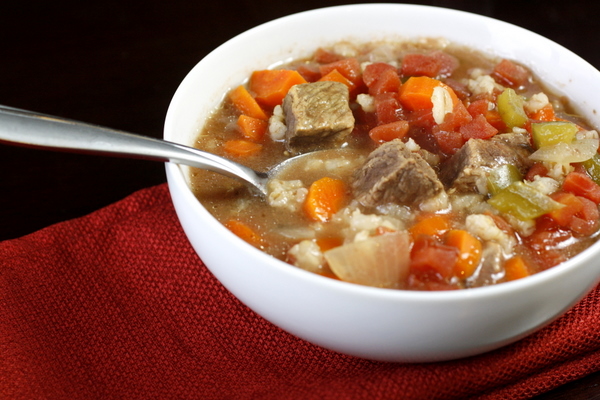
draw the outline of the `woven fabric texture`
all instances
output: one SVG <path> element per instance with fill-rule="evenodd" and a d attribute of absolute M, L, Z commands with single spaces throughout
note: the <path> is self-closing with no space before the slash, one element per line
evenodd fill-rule
<path fill-rule="evenodd" d="M 552 325 L 514 344 L 486 354 L 457 361 L 422 364 L 407 364 L 375 362 L 334 353 L 299 339 L 270 324 L 238 301 L 212 276 L 191 248 L 176 218 L 165 184 L 136 192 L 125 199 L 82 218 L 54 225 L 25 237 L 0 243 L 0 399 L 407 399 L 526 399 L 600 369 L 600 293 L 597 289 Z"/>

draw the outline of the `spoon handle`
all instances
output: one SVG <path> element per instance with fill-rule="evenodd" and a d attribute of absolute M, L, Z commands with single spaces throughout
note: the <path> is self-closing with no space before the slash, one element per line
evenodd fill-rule
<path fill-rule="evenodd" d="M 0 105 L 0 142 L 28 147 L 69 151 L 69 152 L 117 156 L 176 163 L 213 171 L 232 177 L 244 180 L 264 192 L 264 183 L 266 176 L 238 163 L 210 153 L 176 143 L 129 133 L 99 126 L 53 116 L 47 115 Z"/>

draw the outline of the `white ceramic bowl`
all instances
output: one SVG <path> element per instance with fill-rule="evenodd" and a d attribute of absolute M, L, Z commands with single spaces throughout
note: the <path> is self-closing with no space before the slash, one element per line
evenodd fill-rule
<path fill-rule="evenodd" d="M 166 167 L 171 196 L 180 221 L 192 245 L 210 270 L 233 294 L 254 311 L 285 330 L 312 343 L 343 353 L 376 360 L 418 362 L 454 359 L 482 353 L 516 341 L 550 323 L 571 307 L 595 286 L 600 276 L 600 242 L 566 263 L 525 279 L 489 287 L 447 292 L 419 292 L 379 289 L 346 283 L 318 276 L 286 264 L 263 253 L 237 238 L 212 217 L 195 198 L 186 183 L 185 169 L 170 164 Z M 566 95 L 595 126 L 600 126 L 600 117 L 594 108 L 600 88 L 600 72 L 566 49 L 536 34 L 512 25 L 478 15 L 434 7 L 394 4 L 371 4 L 326 8 L 292 15 L 256 27 L 226 42 L 198 63 L 180 85 L 168 110 L 165 128 L 165 139 L 190 145 L 209 113 L 218 105 L 227 91 L 245 80 L 251 72 L 290 59 L 309 55 L 319 46 L 350 39 L 360 42 L 388 38 L 442 37 L 487 53 L 520 61 L 555 91 Z"/>

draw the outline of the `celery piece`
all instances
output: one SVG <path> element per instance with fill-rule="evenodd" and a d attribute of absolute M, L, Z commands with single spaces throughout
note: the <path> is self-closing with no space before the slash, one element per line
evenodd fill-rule
<path fill-rule="evenodd" d="M 600 185 L 600 154 L 596 153 L 593 157 L 587 160 L 582 163 L 584 167 L 594 182 Z"/>
<path fill-rule="evenodd" d="M 512 88 L 507 88 L 497 97 L 497 109 L 504 123 L 511 129 L 515 127 L 523 127 L 526 123 L 528 119 L 523 107 L 524 103 L 523 97 L 519 95 Z"/>
<path fill-rule="evenodd" d="M 535 147 L 537 148 L 554 145 L 562 142 L 568 144 L 572 142 L 578 130 L 577 125 L 571 122 L 563 121 L 555 121 L 551 122 L 532 123 L 531 128 L 532 136 Z"/>
<path fill-rule="evenodd" d="M 487 184 L 489 192 L 493 195 L 498 193 L 513 183 L 522 180 L 522 175 L 519 170 L 515 165 L 509 164 L 505 164 L 491 170 L 488 176 L 487 180 Z"/>
<path fill-rule="evenodd" d="M 525 221 L 534 219 L 554 210 L 564 207 L 564 205 L 558 202 L 522 181 L 518 181 L 513 183 L 489 199 L 488 203 L 502 213 L 509 214 L 521 220 Z"/>

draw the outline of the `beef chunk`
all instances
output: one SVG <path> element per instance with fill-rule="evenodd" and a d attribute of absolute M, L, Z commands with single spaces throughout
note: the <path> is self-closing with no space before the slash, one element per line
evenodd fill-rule
<path fill-rule="evenodd" d="M 397 139 L 390 142 L 384 143 L 369 155 L 364 165 L 355 173 L 352 188 L 357 200 L 366 207 L 374 207 L 388 203 L 394 203 L 404 205 L 412 205 L 431 198 L 441 193 L 444 189 L 434 170 L 420 155 L 407 149 L 401 140 Z"/>
<path fill-rule="evenodd" d="M 312 150 L 343 141 L 353 130 L 355 120 L 349 105 L 349 92 L 347 86 L 341 83 L 325 81 L 295 85 L 290 89 L 283 102 L 283 106 L 287 128 L 285 139 L 287 149 L 294 154 Z"/>
<path fill-rule="evenodd" d="M 441 169 L 440 178 L 445 185 L 455 191 L 462 192 L 475 192 L 487 195 L 487 178 L 490 170 L 505 164 L 515 165 L 522 173 L 526 172 L 532 163 L 528 157 L 532 151 L 528 139 L 525 135 L 513 133 L 499 134 L 488 140 L 478 139 L 470 139 L 461 149 L 445 162 Z"/>

